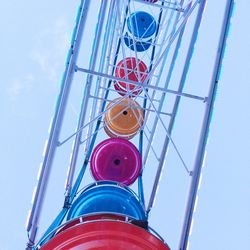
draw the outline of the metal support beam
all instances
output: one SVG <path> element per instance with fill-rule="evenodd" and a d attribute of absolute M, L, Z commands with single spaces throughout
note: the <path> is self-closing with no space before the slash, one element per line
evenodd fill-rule
<path fill-rule="evenodd" d="M 95 67 L 96 66 L 97 56 L 101 43 L 100 43 L 102 31 L 103 30 L 104 20 L 106 13 L 107 4 L 103 1 L 101 1 L 101 5 L 99 11 L 98 19 L 97 21 L 95 38 L 94 38 L 91 57 L 90 60 L 89 67 L 92 71 Z M 73 179 L 75 171 L 76 164 L 79 152 L 81 140 L 82 133 L 81 129 L 80 132 L 76 134 L 76 136 L 74 140 L 72 155 L 70 162 L 69 169 L 69 173 L 66 182 L 66 187 L 65 200 L 67 203 L 67 200 L 70 194 L 72 186 Z M 88 102 L 89 98 L 91 85 L 93 80 L 93 75 L 88 74 L 87 78 L 84 92 L 83 101 L 81 105 L 81 109 L 77 127 L 76 130 L 77 132 L 83 125 L 85 120 L 87 105 L 88 107 Z"/>
<path fill-rule="evenodd" d="M 189 66 L 193 53 L 194 46 L 196 41 L 199 29 L 201 22 L 204 9 L 205 5 L 205 0 L 199 5 L 199 7 L 198 12 L 193 30 L 192 37 L 190 42 L 189 47 L 184 66 L 181 78 L 178 89 L 178 92 L 182 93 L 186 78 Z M 160 161 L 155 180 L 147 212 L 149 212 L 153 206 L 155 200 L 156 194 L 159 184 L 160 178 L 162 171 L 165 157 L 169 144 L 170 141 L 168 137 L 166 137 L 163 148 L 161 154 Z M 173 107 L 171 120 L 170 121 L 168 127 L 169 134 L 171 134 L 173 129 L 176 116 L 181 96 L 177 96 Z M 190 170 L 189 174 L 191 175 L 192 173 Z M 176 50 L 176 53 L 178 53 L 178 50 Z"/>
<path fill-rule="evenodd" d="M 209 132 L 209 128 L 212 116 L 213 108 L 214 103 L 218 84 L 220 71 L 222 66 L 223 55 L 225 50 L 226 44 L 227 35 L 229 28 L 230 24 L 230 20 L 232 13 L 234 2 L 233 0 L 228 0 L 226 5 L 224 17 L 216 56 L 213 73 L 210 86 L 208 98 L 208 102 L 206 103 L 206 107 L 200 134 L 200 138 L 197 151 L 194 165 L 193 172 L 186 209 L 180 242 L 179 246 L 179 250 L 186 250 L 188 246 L 188 242 L 193 216 L 194 209 L 199 183 L 203 162 Z"/>
<path fill-rule="evenodd" d="M 63 119 L 70 90 L 71 85 L 74 73 L 74 69 L 75 65 L 78 55 L 79 49 L 79 45 L 81 41 L 84 28 L 90 3 L 89 1 L 82 0 L 79 9 L 79 15 L 76 20 L 75 31 L 73 34 L 71 47 L 69 51 L 69 56 L 63 77 L 60 91 L 56 105 L 55 112 L 53 119 L 48 141 L 45 150 L 44 159 L 42 163 L 41 173 L 39 178 L 34 200 L 28 221 L 27 228 L 28 234 L 29 232 L 29 237 L 26 250 L 31 250 L 35 242 L 37 230 L 38 230 L 39 221 L 43 203 L 46 191 L 47 183 L 48 182 L 52 166 L 52 163 L 56 150 Z"/>
<path fill-rule="evenodd" d="M 119 78 L 112 75 L 107 74 L 91 70 L 83 68 L 76 66 L 75 69 L 76 71 L 80 71 L 81 72 L 91 74 L 105 78 L 111 80 L 118 81 L 122 81 L 125 83 L 132 84 L 136 86 L 143 87 L 145 86 L 141 83 L 127 79 Z M 165 88 L 159 87 L 152 85 L 147 85 L 146 88 L 160 91 L 164 93 L 168 93 L 176 95 L 190 98 L 205 102 L 206 102 L 207 98 L 208 97 L 203 97 L 187 93 L 183 92 L 180 93 L 180 92 L 173 90 Z"/>

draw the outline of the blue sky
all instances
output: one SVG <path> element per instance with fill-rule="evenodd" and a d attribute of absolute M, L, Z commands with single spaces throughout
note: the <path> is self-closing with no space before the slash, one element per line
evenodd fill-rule
<path fill-rule="evenodd" d="M 25 223 L 38 170 L 53 108 L 65 59 L 78 1 L 48 1 L 36 2 L 28 0 L 24 3 L 16 0 L 2 3 L 1 8 L 0 22 L 1 38 L 0 42 L 2 59 L 0 63 L 1 73 L 0 111 L 2 119 L 0 125 L 0 149 L 2 159 L 0 180 L 1 188 L 0 198 L 1 208 L 0 218 L 1 224 L 0 250 L 6 250 L 23 249 L 26 241 Z M 199 202 L 194 218 L 193 232 L 190 239 L 190 250 L 204 250 L 211 249 L 220 250 L 247 249 L 250 244 L 250 162 L 249 158 L 250 140 L 250 113 L 248 109 L 250 105 L 249 93 L 250 89 L 249 73 L 250 69 L 249 57 L 250 53 L 250 34 L 248 30 L 250 3 L 246 0 L 237 0 L 236 6 L 224 61 L 210 134 L 206 162 L 203 172 L 202 184 L 199 194 Z M 209 0 L 206 9 L 206 14 L 203 23 L 211 28 L 201 33 L 204 44 L 200 46 L 206 49 L 206 42 L 209 37 L 213 37 L 214 31 L 212 27 L 216 27 L 221 19 L 218 13 L 223 14 L 225 1 Z M 153 214 L 153 226 L 161 232 L 162 228 L 157 228 L 157 218 Z M 62 198 L 57 198 L 60 203 Z M 160 211 L 164 213 L 164 208 Z"/>

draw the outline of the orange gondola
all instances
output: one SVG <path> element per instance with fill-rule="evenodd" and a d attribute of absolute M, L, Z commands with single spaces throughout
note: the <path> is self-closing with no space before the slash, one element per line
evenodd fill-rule
<path fill-rule="evenodd" d="M 104 122 L 105 125 L 104 128 L 107 134 L 111 137 L 118 137 L 126 139 L 130 139 L 135 136 L 138 132 L 143 123 L 143 111 L 141 107 L 137 102 L 130 98 L 126 98 L 119 102 L 119 97 L 113 101 L 119 104 L 114 105 L 116 106 L 111 107 L 115 103 L 110 103 L 107 107 L 107 112 L 105 113 Z"/>

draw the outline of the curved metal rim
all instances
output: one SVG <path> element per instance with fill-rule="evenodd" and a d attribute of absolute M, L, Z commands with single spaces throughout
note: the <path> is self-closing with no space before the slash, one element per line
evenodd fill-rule
<path fill-rule="evenodd" d="M 112 225 L 116 227 L 118 226 L 119 228 L 119 225 L 126 228 L 127 227 L 133 228 L 133 230 L 135 230 L 139 232 L 142 232 L 138 235 L 145 234 L 150 234 L 151 236 L 149 239 L 152 239 L 149 241 L 153 244 L 155 244 L 159 247 L 161 244 L 162 246 L 161 250 L 162 249 L 170 249 L 168 245 L 162 239 L 162 238 L 157 237 L 160 235 L 153 233 L 153 234 L 148 230 L 147 230 L 128 222 L 130 221 L 124 221 L 106 220 L 97 220 L 93 221 L 83 222 L 73 226 L 65 230 L 62 234 L 69 234 L 70 229 L 71 231 L 74 230 L 75 227 L 75 232 L 83 226 L 84 223 L 87 227 L 90 227 L 94 225 L 95 223 L 99 223 L 108 225 Z M 39 249 L 43 246 L 38 246 L 34 249 Z M 154 241 L 158 242 L 158 243 L 153 243 L 153 241 L 156 242 Z M 70 223 L 68 222 L 63 225 Z M 62 235 L 58 237 L 63 237 Z M 151 237 L 154 237 L 154 240 Z M 99 227 L 94 226 L 97 228 Z"/>

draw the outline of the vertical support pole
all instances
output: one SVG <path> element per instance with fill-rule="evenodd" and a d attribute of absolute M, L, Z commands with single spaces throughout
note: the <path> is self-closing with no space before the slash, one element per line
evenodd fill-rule
<path fill-rule="evenodd" d="M 90 70 L 94 70 L 94 69 L 96 65 L 97 57 L 100 45 L 101 45 L 100 41 L 103 28 L 105 15 L 106 13 L 107 3 L 103 1 L 102 0 L 101 5 L 99 11 L 98 19 L 96 27 L 96 32 L 93 44 L 91 57 L 89 65 Z M 69 198 L 72 186 L 73 178 L 74 176 L 77 159 L 79 152 L 82 133 L 82 131 L 80 131 L 76 136 L 74 142 L 73 150 L 72 155 L 70 162 L 69 169 L 69 173 L 66 182 L 66 195 L 65 202 L 67 203 Z M 93 75 L 89 74 L 88 74 L 82 103 L 81 108 L 80 114 L 76 131 L 80 130 L 84 123 L 85 119 L 87 106 L 88 104 L 89 94 L 91 86 L 93 79 Z"/>
<path fill-rule="evenodd" d="M 226 6 L 220 37 L 214 67 L 213 73 L 210 86 L 208 98 L 206 105 L 203 121 L 200 134 L 200 138 L 197 151 L 193 170 L 193 174 L 191 182 L 184 220 L 180 242 L 179 249 L 182 250 L 186 250 L 188 246 L 188 240 L 193 217 L 193 215 L 196 198 L 200 177 L 203 162 L 207 140 L 209 132 L 209 128 L 212 116 L 213 108 L 214 103 L 218 84 L 220 71 L 222 66 L 223 55 L 225 50 L 226 44 L 227 35 L 230 23 L 234 2 L 233 0 L 228 0 Z"/>
<path fill-rule="evenodd" d="M 197 37 L 202 18 L 203 13 L 204 11 L 206 0 L 204 0 L 200 3 L 199 7 L 198 12 L 196 19 L 195 24 L 193 31 L 191 40 L 189 46 L 182 74 L 178 89 L 178 92 L 182 92 L 183 88 L 185 84 L 186 78 L 188 71 L 189 66 L 193 53 L 194 46 L 197 39 Z M 161 154 L 160 159 L 159 166 L 156 175 L 154 183 L 152 192 L 150 198 L 147 210 L 147 213 L 149 213 L 153 206 L 155 200 L 158 187 L 164 163 L 166 153 L 168 148 L 169 142 L 169 137 L 166 137 Z M 175 120 L 177 113 L 180 100 L 181 97 L 177 95 L 172 112 L 171 118 L 168 127 L 168 131 L 171 136 L 171 134 L 174 126 Z M 181 34 L 178 41 L 177 42 L 178 47 L 177 45 L 175 52 L 174 57 L 177 56 L 179 47 L 178 46 L 180 45 L 182 37 L 184 30 L 182 30 Z M 163 105 L 164 98 L 165 94 L 163 94 L 162 99 L 161 105 Z M 171 67 L 175 67 L 174 66 L 175 61 L 174 60 L 172 65 L 171 63 Z M 170 81 L 169 80 L 171 76 L 172 75 L 169 75 L 167 80 Z M 161 109 L 161 106 L 158 107 Z M 170 73 L 171 74 L 171 70 Z"/>
<path fill-rule="evenodd" d="M 75 170 L 76 163 L 79 152 L 80 140 L 82 133 L 82 131 L 76 135 L 72 152 L 72 156 L 70 160 L 69 167 L 68 175 L 66 180 L 65 195 L 64 205 L 63 208 L 51 224 L 42 237 L 38 243 L 42 245 L 46 242 L 53 236 L 52 231 L 61 224 L 70 206 L 70 193 L 72 188 L 72 184 Z M 92 51 L 92 55 L 89 68 L 94 70 L 95 65 L 96 61 L 96 57 L 99 47 L 95 45 L 100 43 L 100 36 L 102 31 L 102 27 L 104 23 L 103 20 L 105 16 L 107 4 L 103 5 L 103 3 L 100 8 L 99 13 L 97 24 L 96 33 L 95 37 Z M 84 122 L 84 115 L 86 112 L 87 101 L 88 100 L 84 99 L 89 97 L 84 95 L 82 104 L 77 129 L 76 131 L 80 129 Z M 87 78 L 86 84 L 91 85 L 92 79 L 89 79 L 89 74 Z M 84 93 L 90 87 L 86 85 Z M 51 233 L 50 237 L 47 236 Z"/>
<path fill-rule="evenodd" d="M 142 179 L 143 172 L 139 175 L 138 180 L 138 195 L 141 202 L 145 208 L 145 201 L 143 183 L 143 177 Z M 156 43 L 157 38 L 159 31 L 160 26 L 162 18 L 163 9 L 161 7 L 157 22 L 157 26 L 154 39 L 154 44 Z M 143 130 L 141 130 L 139 136 L 139 151 L 142 159 L 143 155 Z M 153 46 L 150 60 L 150 64 L 149 73 L 152 68 L 153 64 L 152 63 L 154 59 L 156 46 L 154 45 Z M 147 100 L 146 95 L 144 95 L 143 106 L 143 117 L 145 117 L 145 111 L 147 104 Z M 164 1 L 162 1 L 161 5 L 164 6 Z M 135 43 L 134 46 L 135 48 Z M 147 89 L 146 91 L 148 91 Z"/>
<path fill-rule="evenodd" d="M 107 73 L 108 69 L 108 63 L 106 63 L 106 57 L 110 57 L 111 51 L 109 47 L 110 47 L 111 41 L 113 39 L 114 29 L 115 31 L 114 18 L 115 11 L 114 13 L 115 0 L 111 0 L 110 2 L 106 26 L 104 36 L 102 50 L 100 58 L 100 62 L 98 70 L 99 72 L 103 72 L 104 68 L 106 70 L 105 73 Z M 86 146 L 85 149 L 87 151 L 89 147 L 91 139 L 91 136 L 93 131 L 94 123 L 90 122 L 87 134 Z M 89 121 L 93 120 L 96 114 L 98 100 L 94 98 L 92 103 L 91 112 L 90 116 Z M 94 96 L 98 96 L 100 92 L 101 77 L 98 77 L 95 86 Z"/>
<path fill-rule="evenodd" d="M 79 50 L 79 46 L 81 41 L 84 28 L 90 3 L 90 1 L 82 0 L 79 8 L 80 14 L 79 18 L 76 21 L 75 33 L 73 33 L 72 42 L 71 47 L 69 51 L 69 59 L 67 63 L 63 77 L 60 91 L 56 105 L 55 112 L 53 119 L 48 141 L 45 151 L 44 158 L 42 165 L 40 177 L 38 181 L 37 189 L 35 195 L 34 200 L 28 221 L 27 230 L 29 234 L 29 238 L 26 250 L 30 250 L 34 247 L 41 212 L 44 199 L 46 192 L 47 183 L 49 179 L 50 174 L 53 160 L 55 154 L 62 125 L 62 122 L 64 115 L 68 98 L 73 77 L 75 64 L 78 56 Z"/>
<path fill-rule="evenodd" d="M 167 89 L 169 85 L 169 84 L 172 74 L 175 64 L 176 59 L 178 54 L 179 49 L 182 39 L 186 24 L 185 24 L 178 37 L 177 44 L 176 42 L 175 48 L 171 61 L 168 73 L 167 79 L 164 85 L 164 88 Z M 155 130 L 159 120 L 157 116 L 156 116 L 152 127 L 151 134 L 149 138 L 149 142 L 152 142 Z M 143 165 L 145 165 L 148 158 L 149 151 L 151 146 L 152 145 L 148 143 L 147 147 L 144 151 L 143 160 Z M 164 100 L 166 95 L 165 91 L 162 95 L 159 103 L 158 112 L 161 112 L 163 105 Z M 167 52 L 165 57 L 164 57 L 162 65 L 160 70 L 161 72 L 159 78 L 164 71 L 163 70 L 168 54 Z M 176 15 L 174 23 L 174 27 L 176 27 L 178 21 L 180 16 L 180 12 Z M 179 3 L 182 8 L 183 5 L 183 0 Z M 175 29 L 172 32 L 173 35 Z"/>
<path fill-rule="evenodd" d="M 84 162 L 77 178 L 72 188 L 71 194 L 70 195 L 69 200 L 71 203 L 76 194 L 81 182 L 87 166 L 90 156 L 91 153 L 94 146 L 98 131 L 102 121 L 102 116 L 99 116 L 98 121 L 97 119 L 96 125 L 94 130 L 93 135 L 91 139 L 89 147 L 86 154 Z M 112 82 L 112 80 L 109 80 L 108 84 L 107 89 L 104 96 L 104 100 L 100 108 L 100 113 L 104 112 L 106 104 L 106 100 L 108 99 L 109 91 L 110 86 Z M 116 64 L 118 58 L 118 54 L 120 49 L 121 43 L 121 39 L 119 39 L 113 63 L 114 66 Z M 124 30 L 126 19 L 124 19 L 123 23 L 123 27 L 122 29 Z M 128 8 L 127 6 L 125 13 L 127 16 Z M 112 69 L 112 76 L 114 72 L 114 67 Z M 115 4 L 118 4 L 119 0 L 118 3 L 116 0 Z M 127 1 L 130 2 L 130 0 Z"/>

